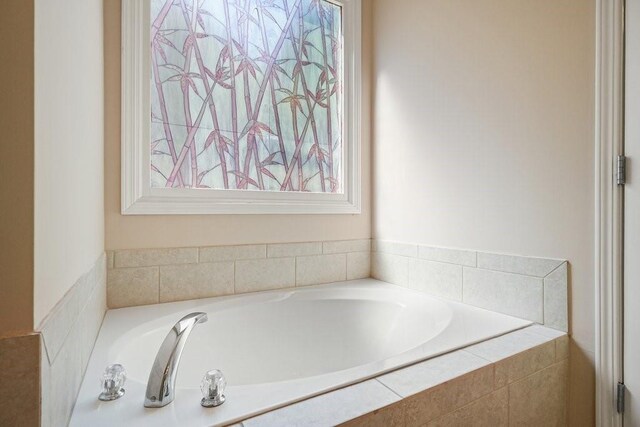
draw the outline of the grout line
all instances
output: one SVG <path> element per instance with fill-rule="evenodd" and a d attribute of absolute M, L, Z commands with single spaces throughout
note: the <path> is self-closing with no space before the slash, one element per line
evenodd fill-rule
<path fill-rule="evenodd" d="M 510 384 L 508 384 L 506 385 L 507 391 L 507 425 L 511 425 L 511 412 L 510 397 L 510 393 L 511 389 Z M 565 388 L 565 392 L 566 394 L 566 390 Z"/>
<path fill-rule="evenodd" d="M 454 351 L 461 351 L 478 358 L 488 362 L 490 363 L 486 366 L 494 365 L 494 372 L 495 370 L 495 364 L 498 362 L 488 359 L 488 358 L 468 350 L 468 348 L 472 347 L 476 345 L 491 341 L 493 338 L 491 339 L 486 339 L 488 340 L 478 342 L 459 349 Z M 500 360 L 498 361 L 506 359 L 504 357 L 503 359 L 498 359 Z M 511 357 L 510 355 L 506 358 Z M 449 353 L 444 353 L 447 354 L 451 354 Z M 505 335 L 500 335 L 503 336 Z"/>
<path fill-rule="evenodd" d="M 233 294 L 235 295 L 237 294 L 236 287 L 236 281 L 237 271 L 236 273 L 237 265 L 237 260 L 233 260 Z"/>
<path fill-rule="evenodd" d="M 161 299 L 161 278 L 160 280 L 161 271 L 160 266 L 156 266 L 156 267 L 158 270 L 158 284 L 157 282 L 158 288 L 158 303 L 160 303 Z"/>
<path fill-rule="evenodd" d="M 553 269 L 553 270 L 543 277 L 545 279 L 558 270 L 564 265 L 567 264 L 567 268 L 568 266 L 568 261 L 564 260 L 560 265 Z"/>
<path fill-rule="evenodd" d="M 464 303 L 464 296 L 465 292 L 464 291 L 465 287 L 464 284 L 465 282 L 464 277 L 464 273 L 465 269 L 466 268 L 462 267 L 462 278 L 461 289 L 460 302 Z"/>
<path fill-rule="evenodd" d="M 379 375 L 379 376 L 373 378 L 373 379 L 396 395 L 396 396 L 400 397 L 401 401 L 405 399 L 406 398 L 402 396 L 378 379 L 383 375 Z M 397 403 L 399 402 L 395 402 L 393 403 Z"/>
<path fill-rule="evenodd" d="M 546 286 L 545 285 L 545 281 L 543 277 L 542 286 L 542 299 L 541 303 L 542 309 L 542 324 L 543 326 L 546 322 L 545 297 L 545 290 Z"/>

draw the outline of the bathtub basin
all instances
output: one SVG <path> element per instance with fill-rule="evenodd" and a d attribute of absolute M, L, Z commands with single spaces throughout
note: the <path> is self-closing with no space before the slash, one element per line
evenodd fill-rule
<path fill-rule="evenodd" d="M 71 426 L 171 426 L 178 425 L 201 426 L 224 425 L 347 385 L 453 350 L 527 326 L 532 322 L 453 302 L 371 279 L 334 284 L 132 308 L 110 310 L 105 318 L 86 372 L 71 420 Z M 169 329 L 183 316 L 194 311 L 208 312 L 209 322 L 196 326 L 187 343 L 178 372 L 175 401 L 164 408 L 148 409 L 143 407 L 147 379 L 157 351 Z M 113 402 L 98 402 L 99 379 L 105 366 L 111 363 L 122 363 L 128 374 L 125 397 Z M 199 403 L 201 396 L 199 387 L 202 376 L 210 369 L 221 369 L 227 378 L 226 403 L 216 408 L 202 408 Z"/>

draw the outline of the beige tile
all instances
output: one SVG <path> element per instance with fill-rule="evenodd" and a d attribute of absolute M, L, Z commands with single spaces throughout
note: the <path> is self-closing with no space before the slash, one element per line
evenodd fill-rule
<path fill-rule="evenodd" d="M 242 293 L 291 287 L 295 287 L 295 258 L 272 258 L 274 259 L 254 260 L 244 260 L 236 261 L 235 266 L 235 293 Z"/>
<path fill-rule="evenodd" d="M 369 413 L 342 424 L 339 426 L 346 427 L 402 427 L 405 425 L 404 416 L 405 407 L 403 402 L 398 402 L 393 404 Z"/>
<path fill-rule="evenodd" d="M 145 267 L 143 268 L 131 268 L 115 269 L 109 270 L 107 278 L 107 302 L 109 308 L 116 308 L 159 303 L 159 267 Z"/>
<path fill-rule="evenodd" d="M 176 266 L 166 266 L 160 267 L 160 302 L 166 302 L 186 300 L 234 294 L 234 262 L 221 262 L 219 263 L 207 263 Z"/>
<path fill-rule="evenodd" d="M 557 329 L 563 331 L 568 331 L 568 266 L 566 262 L 544 278 L 544 322 L 545 326 Z"/>
<path fill-rule="evenodd" d="M 194 263 L 198 263 L 198 248 L 170 248 L 168 249 L 145 249 L 123 250 L 115 251 L 115 268 L 155 266 Z"/>
<path fill-rule="evenodd" d="M 323 253 L 326 254 L 340 253 L 361 252 L 370 252 L 371 246 L 371 239 L 360 239 L 358 240 L 330 241 L 323 242 Z"/>
<path fill-rule="evenodd" d="M 509 386 L 509 400 L 510 426 L 566 426 L 566 402 L 567 360 L 555 364 L 510 385 Z"/>
<path fill-rule="evenodd" d="M 534 277 L 473 268 L 464 267 L 463 276 L 463 302 L 472 305 L 540 323 L 543 323 L 543 279 Z"/>
<path fill-rule="evenodd" d="M 427 427 L 495 427 L 508 426 L 508 420 L 509 416 L 508 407 L 508 389 L 504 387 L 480 398 L 477 400 L 461 408 L 443 416 L 427 424 Z"/>
<path fill-rule="evenodd" d="M 462 301 L 462 284 L 463 286 L 462 266 L 451 264 L 411 258 L 408 262 L 408 278 L 407 287 L 431 294 L 440 297 L 458 301 Z"/>
<path fill-rule="evenodd" d="M 333 254 L 329 255 L 324 255 L 296 257 L 296 286 L 303 286 L 342 281 L 346 280 L 346 254 Z"/>
<path fill-rule="evenodd" d="M 372 253 L 371 266 L 371 275 L 375 278 L 383 281 L 402 286 L 406 286 L 408 282 L 408 266 L 409 258 L 385 253 L 376 252 Z"/>
<path fill-rule="evenodd" d="M 279 258 L 300 256 L 313 255 L 318 255 L 322 253 L 322 242 L 307 242 L 303 243 L 267 244 L 267 257 L 272 258 Z"/>
<path fill-rule="evenodd" d="M 115 256 L 114 251 L 108 251 L 106 252 L 107 258 L 107 268 L 110 269 L 114 268 L 114 260 Z"/>
<path fill-rule="evenodd" d="M 538 277 L 542 278 L 546 276 L 563 263 L 563 260 L 550 259 L 509 255 L 490 253 L 478 252 L 477 257 L 477 268 L 499 271 Z"/>
<path fill-rule="evenodd" d="M 569 374 L 568 407 L 568 424 L 571 426 L 596 426 L 595 408 L 596 404 L 595 400 L 596 390 L 595 357 L 594 353 L 584 351 L 574 341 L 570 342 Z"/>
<path fill-rule="evenodd" d="M 244 427 L 297 426 L 334 426 L 356 418 L 399 401 L 399 397 L 375 380 L 369 380 L 360 383 L 293 404 L 277 410 L 247 420 L 242 423 Z"/>
<path fill-rule="evenodd" d="M 418 256 L 418 245 L 416 244 L 398 242 L 379 240 L 373 240 L 373 251 L 378 252 L 407 257 L 414 257 L 414 258 Z"/>
<path fill-rule="evenodd" d="M 405 418 L 407 426 L 421 426 L 444 415 L 464 406 L 489 393 L 493 390 L 493 366 L 489 365 L 451 380 L 406 399 L 406 413 Z"/>
<path fill-rule="evenodd" d="M 247 259 L 261 259 L 266 258 L 266 245 L 242 245 L 238 246 L 229 246 L 207 247 L 199 248 L 199 262 L 203 263 L 216 262 L 231 261 Z"/>
<path fill-rule="evenodd" d="M 556 357 L 556 361 L 560 361 L 569 358 L 569 336 L 565 335 L 556 339 L 555 338 Z"/>
<path fill-rule="evenodd" d="M 369 278 L 371 275 L 371 252 L 356 252 L 352 253 L 347 253 L 347 280 L 352 280 L 365 278 Z"/>
<path fill-rule="evenodd" d="M 445 248 L 433 247 L 420 245 L 418 248 L 418 257 L 424 259 L 432 261 L 450 263 L 472 267 L 476 267 L 476 262 L 477 253 L 473 251 Z"/>
<path fill-rule="evenodd" d="M 40 368 L 40 334 L 31 334 L 23 336 L 0 338 L 0 426 L 39 426 L 39 408 L 40 380 L 39 376 Z"/>
<path fill-rule="evenodd" d="M 549 366 L 555 362 L 555 342 L 551 341 L 502 360 L 495 363 L 495 388 L 503 387 L 526 376 Z"/>
<path fill-rule="evenodd" d="M 399 395 L 405 397 L 411 396 L 447 382 L 461 376 L 485 367 L 490 366 L 490 362 L 486 360 L 464 351 L 455 351 L 392 372 L 381 376 L 376 379 L 382 383 Z"/>

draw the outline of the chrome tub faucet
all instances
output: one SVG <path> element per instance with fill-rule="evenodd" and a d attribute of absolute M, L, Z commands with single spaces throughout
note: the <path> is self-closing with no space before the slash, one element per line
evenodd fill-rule
<path fill-rule="evenodd" d="M 149 376 L 147 386 L 144 406 L 148 408 L 157 408 L 165 406 L 172 402 L 175 396 L 175 383 L 180 360 L 184 346 L 191 332 L 196 325 L 208 321 L 207 314 L 202 312 L 196 312 L 188 315 L 179 320 L 168 333 L 159 350 Z"/>

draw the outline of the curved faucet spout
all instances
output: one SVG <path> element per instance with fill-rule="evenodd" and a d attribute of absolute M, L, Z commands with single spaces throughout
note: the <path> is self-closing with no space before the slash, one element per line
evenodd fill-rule
<path fill-rule="evenodd" d="M 159 350 L 149 376 L 144 406 L 150 408 L 156 408 L 165 406 L 173 401 L 175 396 L 175 383 L 177 371 L 184 346 L 191 332 L 196 324 L 203 323 L 208 320 L 206 313 L 200 312 L 196 312 L 188 315 L 179 320 L 168 333 Z"/>

